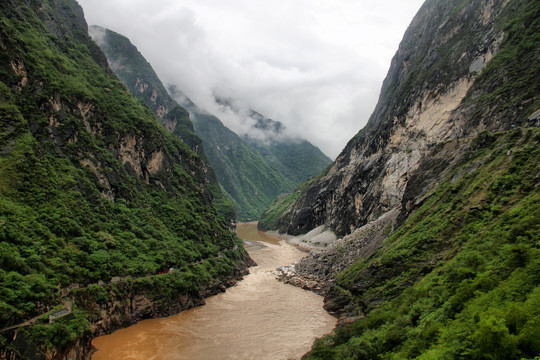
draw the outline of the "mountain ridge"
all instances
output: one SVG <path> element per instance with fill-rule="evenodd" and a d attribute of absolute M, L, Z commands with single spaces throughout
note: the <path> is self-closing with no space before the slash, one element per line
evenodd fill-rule
<path fill-rule="evenodd" d="M 90 27 L 94 30 L 94 37 L 104 51 L 118 76 L 131 91 L 154 111 L 158 117 L 161 116 L 163 124 L 171 130 L 172 123 L 166 115 L 172 106 L 180 104 L 189 113 L 195 133 L 203 139 L 205 152 L 211 162 L 223 191 L 231 198 L 235 206 L 240 221 L 251 221 L 259 218 L 264 208 L 270 204 L 273 199 L 292 190 L 296 184 L 314 175 L 331 162 L 320 150 L 305 140 L 280 139 L 283 141 L 268 141 L 239 136 L 226 127 L 220 119 L 200 108 L 176 87 L 171 87 L 167 91 L 149 63 L 130 41 L 122 35 L 109 30 L 97 27 Z M 253 111 L 251 116 L 259 118 L 259 124 L 272 122 L 275 127 L 285 127 Z M 186 134 L 178 134 L 182 139 L 188 139 L 192 136 L 188 130 Z M 196 147 L 202 148 L 201 143 L 196 143 Z M 228 106 L 224 101 L 222 106 Z"/>
<path fill-rule="evenodd" d="M 172 98 L 151 66 L 137 49 L 129 40 L 120 34 L 96 25 L 91 25 L 88 30 L 91 36 L 105 54 L 112 70 L 130 91 L 141 101 L 148 106 L 166 128 L 188 145 L 201 157 L 205 173 L 214 197 L 214 205 L 227 220 L 231 221 L 236 218 L 236 213 L 230 200 L 222 193 L 216 174 L 204 150 L 203 141 L 195 133 L 188 111 L 181 106 Z"/>
<path fill-rule="evenodd" d="M 6 0 L 0 5 L 0 165 L 0 328 L 5 329 L 37 317 L 34 323 L 0 333 L 0 358 L 89 358 L 92 352 L 91 339 L 146 318 L 169 315 L 203 303 L 205 298 L 235 283 L 253 263 L 228 225 L 212 205 L 212 194 L 201 157 L 164 127 L 146 106 L 142 105 L 121 83 L 108 66 L 106 57 L 88 35 L 82 9 L 75 0 L 18 1 Z M 48 316 L 63 308 L 67 296 L 69 313 L 49 324 Z"/>

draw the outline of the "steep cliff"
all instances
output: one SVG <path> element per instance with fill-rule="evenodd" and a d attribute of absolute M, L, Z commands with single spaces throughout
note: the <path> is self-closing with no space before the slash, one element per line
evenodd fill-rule
<path fill-rule="evenodd" d="M 188 111 L 181 106 L 172 98 L 151 66 L 133 44 L 124 36 L 108 29 L 93 25 L 89 29 L 89 33 L 105 54 L 111 68 L 118 77 L 134 95 L 153 111 L 156 116 L 160 119 L 165 128 L 178 137 L 200 156 L 208 182 L 209 187 L 213 195 L 213 203 L 220 213 L 228 220 L 236 219 L 236 213 L 232 202 L 221 190 L 216 174 L 204 150 L 203 141 L 195 133 Z"/>
<path fill-rule="evenodd" d="M 151 111 L 128 92 L 109 68 L 105 56 L 88 35 L 82 8 L 73 0 L 7 1 L 0 3 L 0 355 L 5 359 L 28 358 L 89 358 L 91 338 L 146 317 L 165 315 L 202 302 L 202 298 L 229 285 L 244 272 L 250 261 L 238 240 L 215 210 L 200 156 L 161 125 Z M 60 317 L 49 324 L 48 315 Z"/>
<path fill-rule="evenodd" d="M 502 131 L 517 126 L 537 125 L 537 116 L 533 115 L 540 106 L 538 98 L 539 78 L 534 17 L 523 9 L 531 5 L 525 1 L 490 1 L 454 2 L 426 1 L 408 29 L 392 62 L 388 75 L 383 84 L 379 101 L 367 125 L 347 145 L 328 172 L 293 199 L 294 203 L 273 226 L 291 234 L 302 234 L 320 225 L 328 226 L 339 235 L 344 235 L 393 209 L 400 208 L 402 220 L 416 207 L 425 194 L 460 155 L 460 148 L 483 130 Z M 455 149 L 444 149 L 444 144 L 454 140 Z"/>
<path fill-rule="evenodd" d="M 284 280 L 325 294 L 325 308 L 340 317 L 340 327 L 332 334 L 317 341 L 306 359 L 511 359 L 536 358 L 540 352 L 540 161 L 540 36 L 540 3 L 534 1 L 506 0 L 451 1 L 429 0 L 421 8 L 406 33 L 383 84 L 379 101 L 366 127 L 349 142 L 332 167 L 274 204 L 261 223 L 293 234 L 306 233 L 317 226 L 333 230 L 341 237 L 283 271 Z"/>

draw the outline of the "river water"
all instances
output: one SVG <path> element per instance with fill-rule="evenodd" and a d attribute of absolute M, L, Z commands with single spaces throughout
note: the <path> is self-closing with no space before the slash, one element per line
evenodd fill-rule
<path fill-rule="evenodd" d="M 289 244 L 258 231 L 256 223 L 238 224 L 238 236 L 247 241 L 245 247 L 258 266 L 250 268 L 250 274 L 236 285 L 225 292 L 207 299 L 207 304 L 167 318 L 145 320 L 135 325 L 95 339 L 92 344 L 100 350 L 93 355 L 92 360 L 173 360 L 260 359 L 277 360 L 298 359 L 310 349 L 314 339 L 332 331 L 337 320 L 323 310 L 323 298 L 313 293 L 290 285 L 278 282 L 272 272 L 276 267 L 291 264 L 306 255 Z"/>

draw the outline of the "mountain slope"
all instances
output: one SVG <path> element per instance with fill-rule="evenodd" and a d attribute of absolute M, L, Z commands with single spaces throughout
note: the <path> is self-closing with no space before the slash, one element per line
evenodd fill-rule
<path fill-rule="evenodd" d="M 190 110 L 196 131 L 204 140 L 208 154 L 218 173 L 220 183 L 234 201 L 239 214 L 239 219 L 248 220 L 259 219 L 264 209 L 275 199 L 282 194 L 290 192 L 296 185 L 316 174 L 329 164 L 330 160 L 317 148 L 305 140 L 283 138 L 279 138 L 272 134 L 261 134 L 263 138 L 255 138 L 247 136 L 239 136 L 230 130 L 216 117 L 188 104 L 186 107 Z M 257 113 L 253 112 L 259 120 L 264 119 L 275 124 L 281 124 L 268 119 Z"/>
<path fill-rule="evenodd" d="M 156 74 L 151 66 L 132 43 L 126 37 L 107 29 L 94 25 L 89 27 L 90 34 L 105 54 L 112 69 L 118 77 L 134 95 L 152 110 L 166 128 L 188 145 L 201 157 L 206 175 L 209 181 L 209 186 L 214 197 L 214 204 L 219 211 L 226 219 L 231 220 L 237 218 L 232 203 L 222 192 L 214 170 L 205 152 L 202 140 L 196 135 L 188 112 L 171 97 Z"/>
<path fill-rule="evenodd" d="M 19 1 L 7 0 L 0 4 L 0 154 L 0 328 L 16 325 L 37 315 L 32 324 L 0 333 L 0 353 L 2 358 L 85 358 L 89 356 L 91 338 L 145 318 L 170 314 L 204 302 L 203 297 L 219 291 L 244 271 L 249 260 L 241 244 L 212 206 L 211 197 L 200 157 L 159 123 L 151 112 L 131 95 L 108 68 L 105 56 L 89 37 L 81 8 L 74 0 Z M 71 312 L 49 325 L 47 315 L 65 307 Z"/>
<path fill-rule="evenodd" d="M 255 111 L 251 110 L 248 115 L 256 122 L 254 128 L 260 131 L 257 137 L 246 134 L 241 137 L 254 148 L 277 169 L 289 179 L 291 179 L 295 184 L 299 184 L 318 174 L 330 164 L 331 160 L 315 146 L 306 140 L 286 136 L 286 128 L 282 123 L 267 118 Z"/>
<path fill-rule="evenodd" d="M 176 89 L 172 90 L 174 96 L 179 98 L 183 106 L 189 113 L 180 107 L 171 108 L 177 104 L 168 93 L 150 65 L 126 37 L 111 31 L 97 27 L 92 27 L 94 37 L 105 53 L 113 70 L 129 89 L 133 93 L 160 116 L 164 125 L 175 132 L 188 127 L 188 131 L 178 134 L 181 139 L 193 138 L 193 129 L 204 141 L 205 153 L 216 172 L 216 177 L 223 190 L 232 200 L 239 220 L 256 220 L 268 204 L 279 195 L 292 189 L 294 184 L 279 173 L 259 154 L 225 126 L 219 119 L 199 108 Z M 175 127 L 173 130 L 169 116 L 181 108 L 183 112 L 174 123 Z M 202 143 L 196 142 L 195 148 L 202 148 Z M 234 151 L 229 151 L 230 147 L 234 147 Z M 193 123 L 188 119 L 190 115 Z"/>
<path fill-rule="evenodd" d="M 278 141 L 261 141 L 250 138 L 243 139 L 229 129 L 216 117 L 199 108 L 177 89 L 171 89 L 172 93 L 190 113 L 196 133 L 204 139 L 205 151 L 212 165 L 208 170 L 209 176 L 213 179 L 213 167 L 223 189 L 232 199 L 240 221 L 259 219 L 262 212 L 276 197 L 293 189 L 296 185 L 321 171 L 330 161 L 320 150 L 304 140 Z M 201 143 L 193 132 L 187 113 L 170 96 L 150 65 L 131 42 L 123 36 L 112 31 L 92 25 L 91 32 L 93 37 L 105 53 L 114 72 L 133 94 L 153 110 L 167 128 L 190 145 L 204 158 Z M 264 116 L 253 113 L 263 124 Z M 215 205 L 222 208 L 221 201 Z"/>
<path fill-rule="evenodd" d="M 255 220 L 259 218 L 263 211 L 276 197 L 293 189 L 295 185 L 293 181 L 280 172 L 274 167 L 257 151 L 251 147 L 236 134 L 227 128 L 218 118 L 199 109 L 188 107 L 191 113 L 196 133 L 200 135 L 204 140 L 208 155 L 217 172 L 219 181 L 226 193 L 232 198 L 237 210 L 239 220 Z"/>
<path fill-rule="evenodd" d="M 366 127 L 351 140 L 330 169 L 298 188 L 294 194 L 275 203 L 261 223 L 294 234 L 301 234 L 321 225 L 343 237 L 326 250 L 314 253 L 291 269 L 288 281 L 304 284 L 315 281 L 325 294 L 325 308 L 341 317 L 341 327 L 331 335 L 317 341 L 307 359 L 509 359 L 536 358 L 540 352 L 540 169 L 540 62 L 540 3 L 533 1 L 454 1 L 430 0 L 425 2 L 408 29 L 393 60 L 376 108 Z"/>
<path fill-rule="evenodd" d="M 330 164 L 331 160 L 318 148 L 306 140 L 292 135 L 283 123 L 270 119 L 259 113 L 251 109 L 244 109 L 239 105 L 235 105 L 234 101 L 229 101 L 220 98 L 216 100 L 220 106 L 222 111 L 231 114 L 242 120 L 245 125 L 240 134 L 241 138 L 253 148 L 259 152 L 270 164 L 294 183 L 299 184 L 309 179 L 318 174 Z"/>
<path fill-rule="evenodd" d="M 540 130 L 536 128 L 495 134 L 483 133 L 466 149 L 467 153 L 441 183 L 430 192 L 421 206 L 390 236 L 392 222 L 384 228 L 355 233 L 343 239 L 335 249 L 317 256 L 319 273 L 334 273 L 333 285 L 325 299 L 327 309 L 359 320 L 317 343 L 308 359 L 340 359 L 349 354 L 368 359 L 383 357 L 433 359 L 474 358 L 512 359 L 533 358 L 540 353 L 540 276 L 540 195 L 538 190 L 540 167 Z M 365 250 L 373 236 L 373 231 L 382 237 L 378 250 Z M 363 253 L 360 257 L 344 259 L 344 253 Z M 314 268 L 310 266 L 305 271 L 311 275 Z M 339 267 L 344 261 L 348 261 L 348 267 Z"/>
<path fill-rule="evenodd" d="M 304 233 L 320 225 L 325 225 L 340 235 L 345 235 L 394 208 L 400 208 L 404 217 L 413 209 L 426 191 L 438 181 L 438 176 L 451 165 L 456 156 L 440 153 L 442 144 L 451 140 L 459 140 L 466 143 L 483 130 L 498 131 L 535 122 L 533 113 L 540 108 L 536 41 L 536 25 L 522 8 L 528 6 L 526 2 L 476 2 L 458 4 L 429 1 L 424 4 L 406 33 L 383 84 L 379 101 L 367 125 L 349 143 L 326 174 L 304 191 L 276 225 L 281 231 L 296 234 Z M 512 18 L 517 11 L 525 12 L 524 19 Z M 460 154 L 457 148 L 452 155 Z"/>

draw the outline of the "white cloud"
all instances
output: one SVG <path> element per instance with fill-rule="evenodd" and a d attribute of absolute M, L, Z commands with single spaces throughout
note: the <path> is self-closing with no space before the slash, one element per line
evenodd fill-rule
<path fill-rule="evenodd" d="M 424 0 L 233 0 L 79 0 L 84 9 L 88 23 L 110 28 L 130 38 L 152 65 L 164 83 L 173 84 L 183 91 L 198 105 L 219 116 L 233 130 L 241 133 L 245 128 L 241 120 L 229 114 L 220 114 L 220 107 L 214 101 L 214 95 L 236 99 L 268 117 L 281 122 L 292 132 L 309 140 L 330 156 L 335 157 L 351 137 L 364 126 L 375 105 L 386 72 L 406 28 Z"/>

